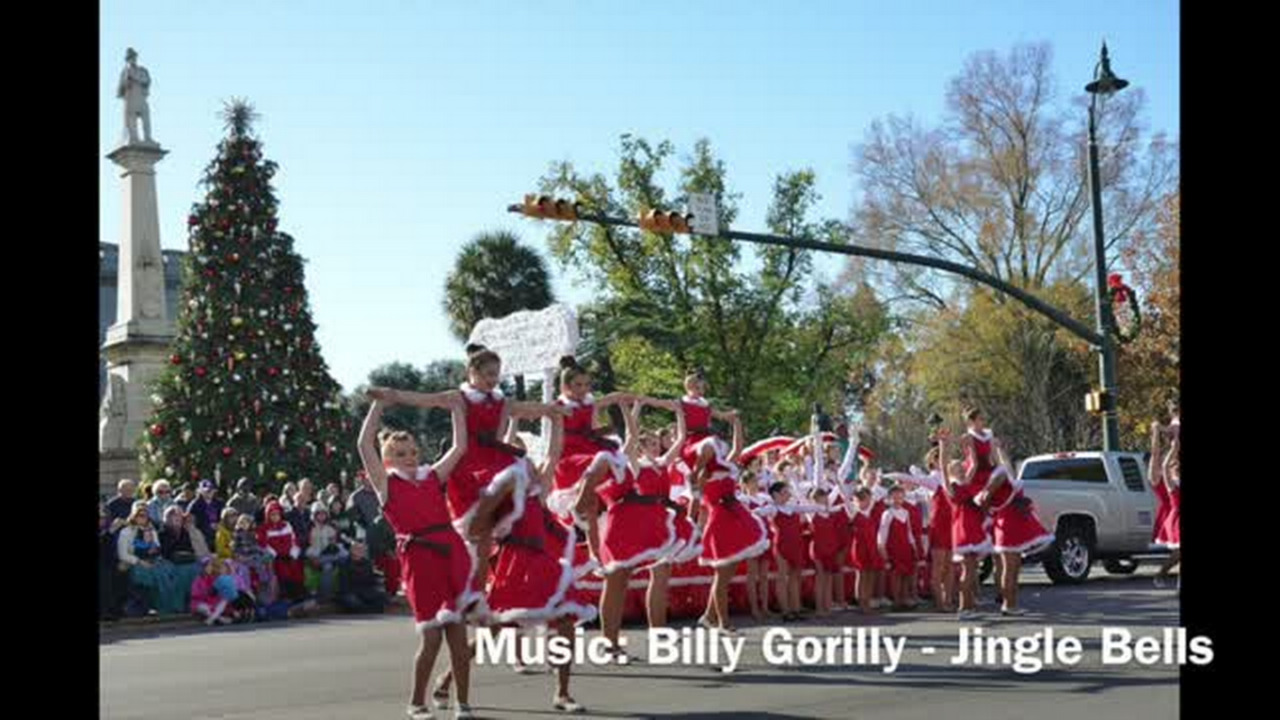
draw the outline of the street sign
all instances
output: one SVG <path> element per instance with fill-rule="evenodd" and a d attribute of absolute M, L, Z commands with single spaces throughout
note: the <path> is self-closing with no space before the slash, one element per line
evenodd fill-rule
<path fill-rule="evenodd" d="M 693 216 L 690 226 L 694 233 L 699 235 L 714 236 L 719 236 L 718 219 L 718 211 L 714 194 L 696 194 L 690 194 L 688 204 L 689 211 Z"/>

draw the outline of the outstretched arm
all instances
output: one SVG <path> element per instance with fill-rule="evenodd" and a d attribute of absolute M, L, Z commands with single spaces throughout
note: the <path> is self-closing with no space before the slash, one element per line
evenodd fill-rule
<path fill-rule="evenodd" d="M 630 459 L 635 459 L 640 431 L 639 426 L 639 418 L 644 406 L 640 403 L 634 403 L 631 407 L 624 412 L 625 429 L 626 437 L 625 442 L 621 450 L 623 455 Z"/>
<path fill-rule="evenodd" d="M 642 403 L 648 406 L 657 408 L 677 413 L 679 413 L 679 400 L 668 400 L 660 399 L 644 396 L 635 396 L 635 401 Z"/>
<path fill-rule="evenodd" d="M 377 495 L 380 501 L 384 503 L 387 499 L 386 490 L 387 481 L 386 472 L 376 445 L 377 436 L 384 407 L 383 402 L 378 399 L 374 399 L 362 426 L 358 442 L 358 450 L 370 485 Z"/>
<path fill-rule="evenodd" d="M 573 413 L 570 408 L 552 403 L 548 404 L 532 402 L 512 402 L 507 404 L 509 416 L 516 419 L 527 420 L 545 418 L 563 417 Z"/>
<path fill-rule="evenodd" d="M 595 407 L 598 409 L 603 409 L 616 404 L 624 404 L 636 402 L 636 397 L 630 393 L 620 392 L 614 392 L 605 395 L 595 401 Z"/>
<path fill-rule="evenodd" d="M 1176 434 L 1171 441 L 1169 450 L 1164 459 L 1163 473 L 1164 479 L 1170 489 L 1176 488 L 1180 481 L 1174 478 L 1170 472 L 1170 469 L 1177 459 L 1180 452 L 1180 437 Z"/>
<path fill-rule="evenodd" d="M 451 418 L 453 435 L 451 447 L 445 454 L 433 467 L 436 477 L 442 482 L 446 481 L 451 473 L 465 453 L 468 439 L 465 410 L 465 402 L 460 394 L 455 393 L 452 397 L 451 410 Z"/>
<path fill-rule="evenodd" d="M 683 413 L 676 413 L 677 425 L 677 433 L 672 445 L 660 460 L 662 466 L 667 467 L 680 457 L 683 446 L 687 437 L 687 425 Z"/>
<path fill-rule="evenodd" d="M 740 416 L 734 411 L 730 411 L 726 416 L 733 424 L 734 435 L 732 448 L 727 458 L 729 462 L 736 462 L 743 449 L 745 444 L 744 439 L 745 435 Z"/>
<path fill-rule="evenodd" d="M 1158 421 L 1152 423 L 1151 430 L 1151 445 L 1148 474 L 1149 482 L 1153 489 L 1163 483 L 1163 476 L 1164 460 L 1161 455 L 1162 450 L 1161 435 L 1162 429 Z"/>
<path fill-rule="evenodd" d="M 452 398 L 461 397 L 459 391 L 452 389 L 436 393 L 425 393 L 382 387 L 372 387 L 367 391 L 367 395 L 376 400 L 381 400 L 386 406 L 397 405 L 405 405 L 422 408 L 428 408 L 451 409 Z"/>

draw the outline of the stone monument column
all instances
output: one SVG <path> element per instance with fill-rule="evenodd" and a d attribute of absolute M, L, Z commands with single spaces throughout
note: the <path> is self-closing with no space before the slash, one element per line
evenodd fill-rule
<path fill-rule="evenodd" d="M 136 65 L 136 53 L 130 48 L 118 95 L 126 102 L 124 143 L 106 156 L 120 169 L 124 202 L 119 246 L 117 319 L 107 331 L 103 349 L 107 362 L 108 381 L 100 416 L 100 485 L 111 487 L 120 477 L 138 477 L 137 442 L 152 411 L 148 384 L 162 371 L 174 333 L 172 318 L 167 318 L 164 265 L 160 245 L 155 166 L 168 153 L 150 138 L 149 113 L 145 103 L 151 80 L 145 69 Z M 146 119 L 142 138 L 134 130 L 134 120 Z"/>

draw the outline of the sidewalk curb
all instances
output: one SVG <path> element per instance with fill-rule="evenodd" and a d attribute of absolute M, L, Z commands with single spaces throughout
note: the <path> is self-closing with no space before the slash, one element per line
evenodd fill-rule
<path fill-rule="evenodd" d="M 187 615 L 168 615 L 125 618 L 113 622 L 99 621 L 99 638 L 150 632 L 162 632 L 178 630 L 194 630 L 208 627 L 203 620 Z M 294 621 L 339 616 L 343 614 L 335 604 L 320 604 L 313 610 L 307 611 L 288 621 Z M 388 615 L 410 615 L 411 611 L 403 596 L 390 600 L 383 614 Z"/>

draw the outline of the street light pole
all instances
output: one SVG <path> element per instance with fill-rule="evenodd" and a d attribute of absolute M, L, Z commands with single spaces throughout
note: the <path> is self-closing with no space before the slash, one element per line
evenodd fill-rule
<path fill-rule="evenodd" d="M 1116 394 L 1116 362 L 1114 320 L 1108 294 L 1105 238 L 1101 200 L 1101 181 L 1096 131 L 1098 98 L 1107 96 L 1127 86 L 1129 82 L 1116 77 L 1111 71 L 1107 48 L 1104 41 L 1101 52 L 1101 58 L 1095 69 L 1094 80 L 1085 87 L 1091 95 L 1088 119 L 1088 153 L 1094 238 L 1096 319 L 1100 345 L 1100 375 L 1102 394 L 1103 451 L 1118 451 L 1120 447 Z"/>

